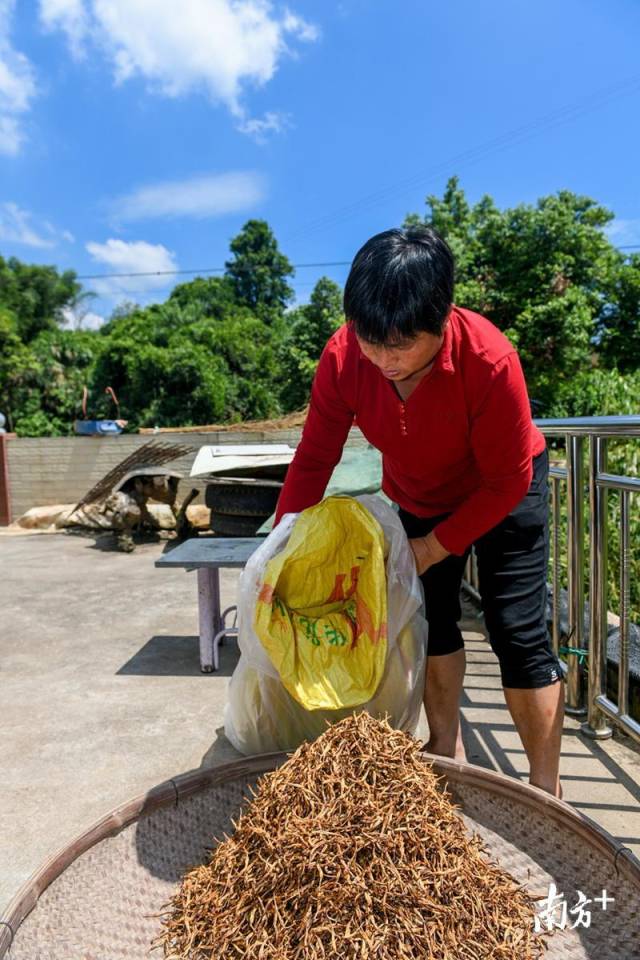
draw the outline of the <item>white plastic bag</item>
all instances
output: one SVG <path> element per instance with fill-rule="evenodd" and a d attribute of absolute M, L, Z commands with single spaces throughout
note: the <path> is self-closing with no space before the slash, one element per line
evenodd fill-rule
<path fill-rule="evenodd" d="M 294 749 L 303 741 L 316 738 L 325 730 L 328 722 L 336 722 L 354 711 L 350 709 L 307 711 L 286 690 L 253 628 L 254 611 L 267 562 L 285 547 L 299 514 L 287 514 L 250 558 L 240 578 L 238 603 L 240 660 L 231 678 L 224 718 L 226 735 L 235 748 L 247 755 Z M 387 649 L 384 674 L 373 698 L 361 707 L 376 717 L 388 716 L 393 727 L 414 733 L 418 723 L 423 694 L 428 629 L 423 614 L 422 588 L 405 532 L 395 511 L 379 496 L 363 495 L 355 498 L 372 513 L 384 530 L 388 628 Z"/>

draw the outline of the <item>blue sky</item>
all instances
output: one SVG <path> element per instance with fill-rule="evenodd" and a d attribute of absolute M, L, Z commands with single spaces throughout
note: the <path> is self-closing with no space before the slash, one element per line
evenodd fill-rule
<path fill-rule="evenodd" d="M 426 193 L 441 193 L 449 175 L 458 174 L 471 201 L 488 192 L 504 207 L 565 188 L 592 196 L 616 212 L 611 236 L 617 244 L 640 244 L 640 58 L 640 2 L 636 0 L 483 0 L 342 0 L 338 2 L 239 0 L 0 0 L 0 254 L 92 274 L 201 269 L 223 265 L 230 240 L 250 216 L 267 219 L 292 263 L 348 261 L 371 234 L 402 222 L 406 212 L 423 211 Z M 143 303 L 164 298 L 178 279 L 142 278 L 86 281 L 86 287 L 99 294 L 83 323 L 96 326 L 122 298 Z M 322 273 L 343 282 L 348 268 L 299 268 L 293 285 L 303 302 Z"/>

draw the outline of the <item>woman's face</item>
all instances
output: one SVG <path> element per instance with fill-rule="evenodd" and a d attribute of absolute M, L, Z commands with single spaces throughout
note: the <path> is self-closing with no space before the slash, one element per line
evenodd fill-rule
<path fill-rule="evenodd" d="M 382 345 L 372 344 L 362 339 L 356 335 L 357 342 L 363 355 L 378 368 L 387 379 L 397 381 L 408 379 L 428 367 L 440 349 L 444 338 L 425 332 L 420 332 L 415 338 L 396 342 L 392 345 Z"/>

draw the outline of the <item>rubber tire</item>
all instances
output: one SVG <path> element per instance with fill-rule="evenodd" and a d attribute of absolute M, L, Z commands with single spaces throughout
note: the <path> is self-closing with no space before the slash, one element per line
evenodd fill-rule
<path fill-rule="evenodd" d="M 211 510 L 210 527 L 216 535 L 227 537 L 252 537 L 256 535 L 258 530 L 270 515 L 252 516 L 245 516 L 234 514 L 222 514 Z"/>
<path fill-rule="evenodd" d="M 242 484 L 230 482 L 223 484 L 209 484 L 205 491 L 205 503 L 214 512 L 226 515 L 233 515 L 241 517 L 261 517 L 263 523 L 275 510 L 282 485 L 266 485 Z"/>

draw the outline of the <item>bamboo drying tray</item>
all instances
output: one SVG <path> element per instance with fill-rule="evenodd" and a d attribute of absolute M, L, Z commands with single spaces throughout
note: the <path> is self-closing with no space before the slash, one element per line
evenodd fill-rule
<path fill-rule="evenodd" d="M 207 848 L 231 827 L 251 783 L 286 760 L 285 754 L 273 754 L 234 762 L 177 776 L 115 809 L 44 864 L 14 898 L 0 922 L 0 960 L 148 960 L 150 943 L 159 933 L 157 914 L 173 893 L 187 868 L 207 860 Z M 529 889 L 546 897 L 551 881 L 565 894 L 570 906 L 576 902 L 578 889 L 593 899 L 605 888 L 616 901 L 604 912 L 593 904 L 590 928 L 556 930 L 549 939 L 548 960 L 635 960 L 640 957 L 640 861 L 593 821 L 540 790 L 506 776 L 471 765 L 424 754 L 447 783 L 470 831 L 479 832 L 493 858 Z"/>

